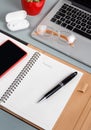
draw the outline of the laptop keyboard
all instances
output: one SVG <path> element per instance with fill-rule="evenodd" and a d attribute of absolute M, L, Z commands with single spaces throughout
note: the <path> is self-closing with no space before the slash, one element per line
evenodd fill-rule
<path fill-rule="evenodd" d="M 56 13 L 51 20 L 53 22 L 70 30 L 72 30 L 72 31 L 77 33 L 87 38 L 91 39 L 91 15 L 88 14 L 74 7 L 67 4 L 64 4 Z"/>

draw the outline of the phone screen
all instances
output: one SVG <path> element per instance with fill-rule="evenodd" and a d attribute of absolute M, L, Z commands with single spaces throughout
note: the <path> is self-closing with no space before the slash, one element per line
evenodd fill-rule
<path fill-rule="evenodd" d="M 18 62 L 23 58 L 25 57 L 27 53 L 22 49 L 11 41 L 9 40 L 8 40 L 1 45 L 0 46 L 0 77 L 4 74 L 9 70 L 10 70 L 11 67 L 15 66 L 17 62 Z"/>

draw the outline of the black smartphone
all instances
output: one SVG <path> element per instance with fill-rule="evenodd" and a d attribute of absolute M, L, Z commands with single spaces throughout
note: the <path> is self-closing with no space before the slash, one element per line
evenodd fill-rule
<path fill-rule="evenodd" d="M 27 52 L 25 51 L 17 45 L 11 41 L 9 40 L 6 41 L 0 45 L 0 78 L 13 67 L 21 60 L 27 55 Z"/>

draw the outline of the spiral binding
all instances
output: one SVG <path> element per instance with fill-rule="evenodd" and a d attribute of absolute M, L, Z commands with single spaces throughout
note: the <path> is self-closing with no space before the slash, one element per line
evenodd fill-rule
<path fill-rule="evenodd" d="M 15 79 L 6 91 L 2 96 L 0 100 L 0 102 L 1 102 L 5 103 L 7 100 L 19 85 L 24 78 L 31 69 L 35 63 L 38 59 L 40 55 L 40 53 L 39 52 L 35 52 L 33 55 L 24 67 Z"/>

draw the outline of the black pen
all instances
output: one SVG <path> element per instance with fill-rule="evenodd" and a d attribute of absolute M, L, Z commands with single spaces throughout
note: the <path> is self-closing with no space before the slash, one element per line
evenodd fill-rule
<path fill-rule="evenodd" d="M 58 85 L 53 88 L 42 97 L 38 102 L 39 102 L 44 99 L 47 99 L 48 98 L 61 88 L 74 78 L 77 74 L 77 72 L 74 72 L 69 75 L 67 77 L 57 84 Z"/>

